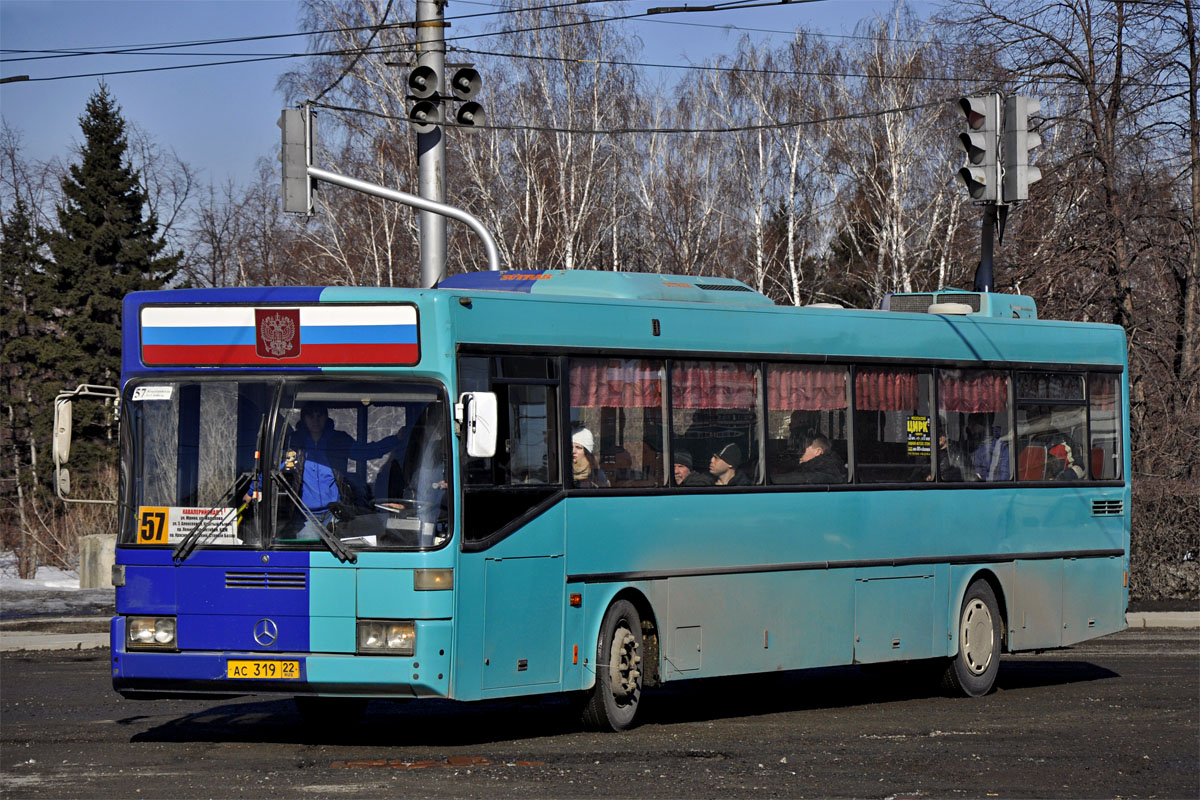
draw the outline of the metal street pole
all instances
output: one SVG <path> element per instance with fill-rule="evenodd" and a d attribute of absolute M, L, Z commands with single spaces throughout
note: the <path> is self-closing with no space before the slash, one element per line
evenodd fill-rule
<path fill-rule="evenodd" d="M 417 67 L 428 66 L 433 70 L 438 82 L 437 93 L 439 97 L 445 93 L 445 81 L 444 0 L 416 0 Z M 445 204 L 445 130 L 438 124 L 430 133 L 417 133 L 418 169 L 418 195 L 440 204 Z M 420 279 L 422 288 L 430 288 L 446 276 L 446 236 L 445 217 L 437 213 L 423 210 L 419 212 L 420 232 Z"/>

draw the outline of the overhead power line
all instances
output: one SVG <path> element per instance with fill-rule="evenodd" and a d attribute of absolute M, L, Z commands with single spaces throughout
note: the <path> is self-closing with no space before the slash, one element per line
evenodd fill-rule
<path fill-rule="evenodd" d="M 438 124 L 451 128 L 458 127 L 472 130 L 523 131 L 572 134 L 577 135 L 613 136 L 637 134 L 656 134 L 677 135 L 700 134 L 720 134 L 795 128 L 841 121 L 880 117 L 892 114 L 905 113 L 950 103 L 958 98 L 941 98 L 936 100 L 885 109 L 842 114 L 816 119 L 719 127 L 683 128 L 645 127 L 634 126 L 604 129 L 579 128 L 518 124 L 496 124 L 461 126 L 449 121 Z M 378 118 L 412 123 L 406 115 L 394 115 L 372 110 L 319 103 L 313 103 L 314 107 L 347 113 L 368 115 Z"/>

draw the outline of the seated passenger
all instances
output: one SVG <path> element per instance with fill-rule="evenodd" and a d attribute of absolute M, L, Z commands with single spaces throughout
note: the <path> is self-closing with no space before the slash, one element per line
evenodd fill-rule
<path fill-rule="evenodd" d="M 1055 481 L 1071 481 L 1080 480 L 1086 477 L 1086 473 L 1083 467 L 1077 463 L 1074 454 L 1074 449 L 1070 443 L 1064 440 L 1048 449 L 1048 453 L 1059 460 L 1059 467 L 1055 472 Z"/>
<path fill-rule="evenodd" d="M 676 486 L 693 487 L 714 485 L 715 479 L 710 472 L 697 472 L 693 470 L 693 460 L 690 452 L 677 448 L 674 452 L 673 477 Z"/>
<path fill-rule="evenodd" d="M 817 434 L 808 441 L 801 456 L 799 465 L 795 471 L 784 473 L 774 476 L 773 482 L 780 484 L 834 484 L 846 482 L 846 475 L 842 460 L 833 450 L 831 441 L 822 434 Z"/>
<path fill-rule="evenodd" d="M 752 485 L 752 480 L 739 470 L 742 460 L 742 454 L 737 444 L 729 443 L 711 457 L 709 471 L 715 480 L 715 485 L 722 486 L 743 486 Z"/>
<path fill-rule="evenodd" d="M 594 436 L 588 428 L 579 428 L 572 436 L 573 453 L 572 468 L 573 486 L 580 488 L 603 488 L 609 485 L 606 475 L 599 467 L 596 459 L 593 454 L 595 445 Z"/>

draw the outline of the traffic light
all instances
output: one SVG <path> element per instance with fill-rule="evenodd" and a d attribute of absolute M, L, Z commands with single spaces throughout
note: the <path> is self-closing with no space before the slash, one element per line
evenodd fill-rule
<path fill-rule="evenodd" d="M 1036 133 L 1029 131 L 1028 117 L 1041 111 L 1040 103 L 1037 99 L 1019 96 L 1010 96 L 1005 99 L 1004 110 L 1004 157 L 1003 202 L 1008 203 L 1027 200 L 1029 185 L 1041 179 L 1041 172 L 1039 168 L 1029 165 L 1029 150 L 1041 144 L 1041 137 Z"/>
<path fill-rule="evenodd" d="M 471 67 L 464 67 L 457 70 L 451 78 L 451 88 L 454 98 L 461 102 L 454 118 L 457 124 L 468 131 L 487 124 L 487 115 L 482 105 L 473 100 L 480 90 L 482 83 L 479 73 Z"/>
<path fill-rule="evenodd" d="M 999 187 L 1000 181 L 998 152 L 999 142 L 999 94 L 992 93 L 978 96 L 964 97 L 959 100 L 959 105 L 967 120 L 968 130 L 959 134 L 958 141 L 966 156 L 964 164 L 957 172 L 973 200 L 993 203 L 1000 200 Z"/>
<path fill-rule="evenodd" d="M 409 108 L 408 116 L 418 134 L 432 133 L 442 121 L 442 111 L 439 91 L 440 77 L 437 71 L 429 66 L 425 65 L 414 68 L 409 74 L 408 83 L 410 92 L 409 99 L 417 101 Z"/>
<path fill-rule="evenodd" d="M 284 212 L 292 213 L 311 214 L 313 210 L 313 191 L 314 181 L 307 175 L 307 168 L 311 165 L 315 142 L 315 116 L 308 107 L 283 110 L 277 124 L 281 128 L 282 138 L 280 158 L 282 178 L 281 193 Z"/>

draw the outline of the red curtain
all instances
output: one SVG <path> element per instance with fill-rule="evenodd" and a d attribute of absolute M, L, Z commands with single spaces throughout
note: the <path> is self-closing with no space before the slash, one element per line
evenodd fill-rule
<path fill-rule="evenodd" d="M 1090 375 L 1089 380 L 1089 400 L 1092 410 L 1112 411 L 1116 409 L 1119 392 L 1119 377 L 1107 375 Z"/>
<path fill-rule="evenodd" d="M 1002 412 L 1007 408 L 1008 398 L 1006 373 L 992 371 L 963 370 L 955 372 L 941 370 L 939 380 L 939 402 L 940 410 L 949 412 L 976 413 L 982 412 L 991 413 Z"/>
<path fill-rule="evenodd" d="M 918 375 L 912 372 L 882 369 L 859 369 L 856 373 L 856 410 L 876 410 L 887 411 L 916 409 L 919 403 L 918 384 Z"/>
<path fill-rule="evenodd" d="M 720 362 L 696 362 L 674 365 L 671 376 L 672 404 L 674 408 L 696 408 L 705 409 L 726 408 L 749 409 L 757 405 L 757 379 L 755 366 Z"/>
<path fill-rule="evenodd" d="M 778 410 L 831 410 L 847 408 L 846 380 L 846 367 L 794 366 L 771 366 L 768 375 L 768 400 L 770 408 Z"/>
<path fill-rule="evenodd" d="M 640 360 L 580 360 L 572 362 L 570 370 L 570 403 L 576 407 L 604 407 L 627 408 L 662 407 L 663 362 Z"/>

